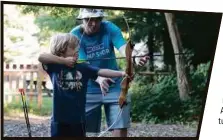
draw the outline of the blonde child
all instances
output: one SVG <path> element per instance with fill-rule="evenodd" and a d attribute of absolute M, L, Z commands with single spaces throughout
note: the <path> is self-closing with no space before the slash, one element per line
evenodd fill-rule
<path fill-rule="evenodd" d="M 53 109 L 51 121 L 51 137 L 64 136 L 85 136 L 85 113 L 86 93 L 88 80 L 91 79 L 96 80 L 97 76 L 110 77 L 119 77 L 126 76 L 125 72 L 116 71 L 107 69 L 101 69 L 92 66 L 86 63 L 76 63 L 78 57 L 79 45 L 79 41 L 76 36 L 68 33 L 64 34 L 58 34 L 52 37 L 50 44 L 50 53 L 46 53 L 40 54 L 38 60 L 42 63 L 43 69 L 47 72 L 50 77 L 53 87 Z"/>

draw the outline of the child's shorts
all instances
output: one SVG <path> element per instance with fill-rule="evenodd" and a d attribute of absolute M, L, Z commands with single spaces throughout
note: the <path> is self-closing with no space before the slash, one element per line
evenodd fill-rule
<path fill-rule="evenodd" d="M 61 123 L 51 122 L 51 137 L 85 137 L 86 135 L 85 125 L 84 123 L 74 124 L 67 124 Z"/>

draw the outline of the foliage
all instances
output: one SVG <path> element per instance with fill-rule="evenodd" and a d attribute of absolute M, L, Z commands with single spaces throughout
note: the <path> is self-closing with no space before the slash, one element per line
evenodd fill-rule
<path fill-rule="evenodd" d="M 9 15 L 5 14 L 4 15 L 4 27 L 13 28 L 19 29 L 23 29 L 23 26 L 22 25 L 17 23 L 18 22 L 12 21 L 9 20 Z"/>
<path fill-rule="evenodd" d="M 15 36 L 11 36 L 9 37 L 10 39 L 13 43 L 23 41 L 24 39 L 25 38 L 18 36 L 20 37 Z"/>
<path fill-rule="evenodd" d="M 31 14 L 35 15 L 35 23 L 40 29 L 40 31 L 38 33 L 34 34 L 38 39 L 40 46 L 44 46 L 47 47 L 49 43 L 49 38 L 54 34 L 58 32 L 69 32 L 77 23 L 74 17 L 76 17 L 78 13 L 78 9 L 76 8 L 66 8 L 62 7 L 46 6 L 37 6 L 23 5 L 18 6 L 22 14 Z"/>
<path fill-rule="evenodd" d="M 206 64 L 200 64 L 196 70 L 190 70 L 190 76 L 192 80 L 192 84 L 193 92 L 190 96 L 191 98 L 189 101 L 183 102 L 179 99 L 177 84 L 176 75 L 177 74 L 173 73 L 167 76 L 163 75 L 155 76 L 155 82 L 151 83 L 147 82 L 147 78 L 142 79 L 135 82 L 131 89 L 133 93 L 132 96 L 132 121 L 140 121 L 157 123 L 164 122 L 174 122 L 178 121 L 183 122 L 198 120 L 201 114 L 202 100 L 205 94 L 205 86 L 207 82 L 207 78 L 210 62 Z M 149 83 L 145 85 L 144 83 Z"/>
<path fill-rule="evenodd" d="M 176 12 L 176 21 L 179 28 L 180 35 L 183 44 L 183 48 L 187 50 L 192 50 L 195 55 L 191 59 L 191 64 L 196 65 L 210 61 L 215 50 L 213 46 L 216 46 L 218 34 L 220 26 L 221 16 L 220 14 L 212 13 L 202 13 L 186 12 L 188 13 L 180 12 Z M 173 66 L 175 65 L 174 57 L 173 53 L 173 49 L 167 28 L 167 26 L 164 15 L 163 11 L 156 12 L 148 11 L 124 11 L 124 15 L 128 22 L 131 30 L 133 42 L 135 43 L 142 41 L 147 42 L 151 31 L 153 35 L 153 46 L 154 52 L 160 52 L 164 51 L 164 60 L 165 64 Z M 117 19 L 114 18 L 113 22 L 114 21 L 120 28 L 125 29 L 126 25 L 123 20 Z M 211 20 L 213 22 L 208 22 Z M 201 51 L 205 53 L 200 53 Z"/>
<path fill-rule="evenodd" d="M 151 47 L 153 48 L 154 52 L 160 52 L 164 53 L 164 61 L 166 65 L 171 65 L 173 68 L 175 64 L 172 46 L 169 36 L 165 19 L 164 15 L 164 11 L 148 11 L 116 10 L 112 10 L 104 9 L 108 14 L 107 19 L 113 22 L 120 27 L 124 34 L 129 32 L 124 18 L 126 19 L 131 31 L 132 38 L 131 38 L 134 43 L 139 43 L 137 42 L 143 41 L 147 43 L 152 32 L 153 38 L 153 42 Z M 175 12 L 177 24 L 178 25 L 184 48 L 188 50 L 192 50 L 195 55 L 191 59 L 191 64 L 196 65 L 210 61 L 214 51 L 215 50 L 213 46 L 217 46 L 216 45 L 221 18 L 221 14 L 213 13 L 204 13 L 186 12 L 188 13 L 180 12 Z M 40 27 L 41 31 L 36 35 L 39 37 L 39 41 L 43 44 L 46 44 L 52 34 L 56 32 L 69 32 L 72 28 L 81 23 L 75 20 L 79 12 L 79 8 L 64 7 L 48 6 L 40 6 L 20 5 L 19 8 L 23 14 L 34 14 L 36 17 L 36 24 Z M 204 53 L 200 53 L 201 47 Z M 211 20 L 213 22 L 207 22 Z"/>

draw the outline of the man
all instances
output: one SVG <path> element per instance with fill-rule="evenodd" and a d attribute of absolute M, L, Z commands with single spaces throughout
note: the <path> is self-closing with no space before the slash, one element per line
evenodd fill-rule
<path fill-rule="evenodd" d="M 107 15 L 100 9 L 92 9 L 82 8 L 77 18 L 78 19 L 83 20 L 83 24 L 80 25 L 72 29 L 71 33 L 77 36 L 80 40 L 80 46 L 79 59 L 87 60 L 96 59 L 98 60 L 90 61 L 90 64 L 102 68 L 106 68 L 115 70 L 119 70 L 117 63 L 115 59 L 102 59 L 105 58 L 115 58 L 115 48 L 120 52 L 122 56 L 126 56 L 125 55 L 126 42 L 123 37 L 120 29 L 116 25 L 109 21 L 104 21 L 103 18 Z M 101 122 L 101 106 L 104 105 L 105 114 L 108 127 L 115 121 L 119 112 L 119 106 L 118 101 L 121 89 L 120 85 L 122 78 L 107 78 L 99 76 L 95 81 L 92 80 L 88 83 L 86 107 L 86 128 L 87 132 L 100 132 Z M 123 111 L 119 119 L 111 129 L 114 137 L 127 137 L 127 130 L 130 126 L 130 97 L 128 93 L 127 101 L 127 105 L 123 107 Z M 142 66 L 147 62 L 148 56 L 143 57 L 135 59 L 136 64 Z"/>

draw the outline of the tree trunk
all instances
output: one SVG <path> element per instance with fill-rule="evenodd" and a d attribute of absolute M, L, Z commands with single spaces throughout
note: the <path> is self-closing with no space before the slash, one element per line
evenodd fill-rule
<path fill-rule="evenodd" d="M 154 55 L 153 42 L 153 38 L 154 36 L 153 31 L 149 31 L 148 39 L 147 44 L 150 57 L 149 62 L 149 71 L 154 71 L 154 60 L 153 53 Z"/>
<path fill-rule="evenodd" d="M 162 33 L 163 44 L 163 48 L 164 54 L 163 59 L 165 66 L 165 70 L 170 71 L 172 71 L 172 68 L 175 67 L 175 60 L 174 51 L 172 46 L 171 39 L 170 39 L 167 25 L 166 24 L 165 29 Z"/>
<path fill-rule="evenodd" d="M 182 55 L 175 55 L 175 59 L 176 65 L 177 76 L 178 88 L 180 96 L 180 99 L 183 100 L 183 101 L 188 99 L 189 97 L 190 89 L 190 85 L 188 81 L 187 73 L 184 56 Z M 175 19 L 174 15 L 171 13 L 165 13 L 165 16 L 168 27 L 170 37 L 173 47 L 174 53 L 182 53 L 183 49 L 183 48 L 180 36 Z"/>
<path fill-rule="evenodd" d="M 153 53 L 154 55 L 153 42 L 153 38 L 154 36 L 153 31 L 149 30 L 147 43 L 147 47 L 149 52 L 149 58 L 150 56 L 149 63 L 149 71 L 152 72 L 154 71 L 154 58 Z M 149 82 L 152 83 L 154 82 L 154 75 L 151 75 L 149 78 Z"/>

